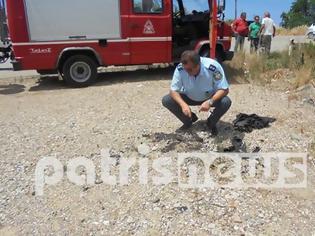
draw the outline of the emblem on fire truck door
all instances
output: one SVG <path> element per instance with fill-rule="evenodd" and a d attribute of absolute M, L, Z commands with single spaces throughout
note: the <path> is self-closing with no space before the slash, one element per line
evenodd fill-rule
<path fill-rule="evenodd" d="M 149 20 L 147 20 L 144 26 L 144 28 L 143 33 L 146 34 L 154 34 L 155 32 L 154 26 L 153 25 L 151 21 Z"/>

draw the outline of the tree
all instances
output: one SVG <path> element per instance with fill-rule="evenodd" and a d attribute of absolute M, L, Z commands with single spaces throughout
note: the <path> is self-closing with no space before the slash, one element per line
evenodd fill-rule
<path fill-rule="evenodd" d="M 286 28 L 291 28 L 302 25 L 309 25 L 315 22 L 315 0 L 295 0 L 292 4 L 289 12 L 283 12 L 281 15 L 282 20 L 281 25 Z"/>

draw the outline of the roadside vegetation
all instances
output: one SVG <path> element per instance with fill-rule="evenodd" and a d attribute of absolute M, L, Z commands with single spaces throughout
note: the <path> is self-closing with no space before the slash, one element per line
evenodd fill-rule
<path fill-rule="evenodd" d="M 282 27 L 290 29 L 294 28 L 299 26 L 308 25 L 308 26 L 315 22 L 315 0 L 297 0 L 293 1 L 289 11 L 287 12 L 283 12 L 281 15 L 282 20 L 281 25 Z"/>
<path fill-rule="evenodd" d="M 286 88 L 295 89 L 309 83 L 315 84 L 315 44 L 310 42 L 311 43 L 300 44 L 296 44 L 290 55 L 288 51 L 277 52 L 273 52 L 269 55 L 248 54 L 242 53 L 236 54 L 234 59 L 230 62 L 225 62 L 225 67 L 228 77 L 231 78 L 232 82 L 242 83 L 246 82 L 258 84 L 266 84 L 278 81 L 281 81 L 287 85 Z"/>
<path fill-rule="evenodd" d="M 285 28 L 281 27 L 277 29 L 277 36 L 298 36 L 302 35 L 301 36 L 306 34 L 308 27 L 307 25 L 301 25 L 303 26 L 299 26 L 292 28 Z"/>

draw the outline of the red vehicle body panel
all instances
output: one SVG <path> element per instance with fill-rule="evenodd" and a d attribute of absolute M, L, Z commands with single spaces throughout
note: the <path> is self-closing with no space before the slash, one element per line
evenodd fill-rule
<path fill-rule="evenodd" d="M 16 62 L 18 62 L 19 67 L 14 69 L 21 69 L 52 70 L 58 68 L 58 61 L 63 51 L 68 48 L 89 48 L 95 51 L 98 55 L 100 60 L 100 64 L 105 66 L 112 65 L 130 65 L 160 63 L 172 63 L 172 0 L 163 0 L 164 10 L 162 14 L 137 14 L 133 12 L 132 6 L 132 1 L 120 0 L 121 39 L 108 40 L 106 46 L 102 46 L 98 40 L 77 40 L 61 41 L 39 42 L 31 42 L 29 38 L 27 20 L 23 0 L 7 0 L 8 23 Z M 228 51 L 232 40 L 228 39 L 229 33 L 223 24 L 223 30 L 218 25 L 218 36 L 222 42 L 224 50 Z M 144 29 L 147 24 L 152 26 L 149 35 Z M 210 39 L 199 39 L 202 42 Z M 197 43 L 197 47 L 201 45 Z"/>

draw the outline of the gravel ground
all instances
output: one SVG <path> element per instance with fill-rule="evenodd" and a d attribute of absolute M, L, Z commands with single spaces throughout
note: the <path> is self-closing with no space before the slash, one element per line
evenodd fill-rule
<path fill-rule="evenodd" d="M 0 235 L 42 235 L 46 234 L 69 235 L 216 235 L 311 235 L 315 233 L 314 226 L 315 222 L 313 149 L 315 140 L 315 107 L 309 98 L 301 97 L 301 91 L 293 95 L 269 86 L 264 87 L 247 84 L 232 84 L 230 95 L 233 102 L 231 109 L 219 124 L 220 136 L 211 139 L 203 121 L 198 121 L 191 130 L 185 133 L 176 131 L 180 124 L 170 113 L 161 107 L 161 99 L 168 91 L 172 69 L 155 69 L 157 70 L 102 74 L 99 82 L 92 87 L 80 89 L 67 89 L 62 82 L 55 79 L 45 78 L 40 81 L 32 79 L 5 79 L 0 81 L 0 125 L 1 129 L 0 140 L 2 157 L 0 161 L 1 180 L 0 189 Z M 132 168 L 132 181 L 126 186 L 110 186 L 100 181 L 100 149 L 109 148 L 111 156 L 118 161 L 123 157 L 137 157 L 142 160 L 153 160 L 163 154 L 173 155 L 177 152 L 202 151 L 200 152 L 221 151 L 230 146 L 235 136 L 243 142 L 239 151 L 251 152 L 258 146 L 261 152 L 310 152 L 308 159 L 308 187 L 303 189 L 248 189 L 214 188 L 186 189 L 180 188 L 176 180 L 164 186 L 142 185 L 136 180 L 136 170 Z M 54 156 L 65 165 L 71 159 L 82 156 L 92 160 L 96 167 L 97 180 L 94 186 L 78 186 L 70 183 L 66 177 L 55 186 L 45 186 L 44 196 L 36 196 L 34 191 L 34 175 L 37 162 L 45 156 Z M 278 119 L 269 128 L 243 133 L 234 130 L 231 123 L 239 112 L 246 113 L 253 113 Z M 207 114 L 200 114 L 200 118 L 205 119 Z M 84 174 L 84 170 L 80 169 L 80 174 Z"/>

